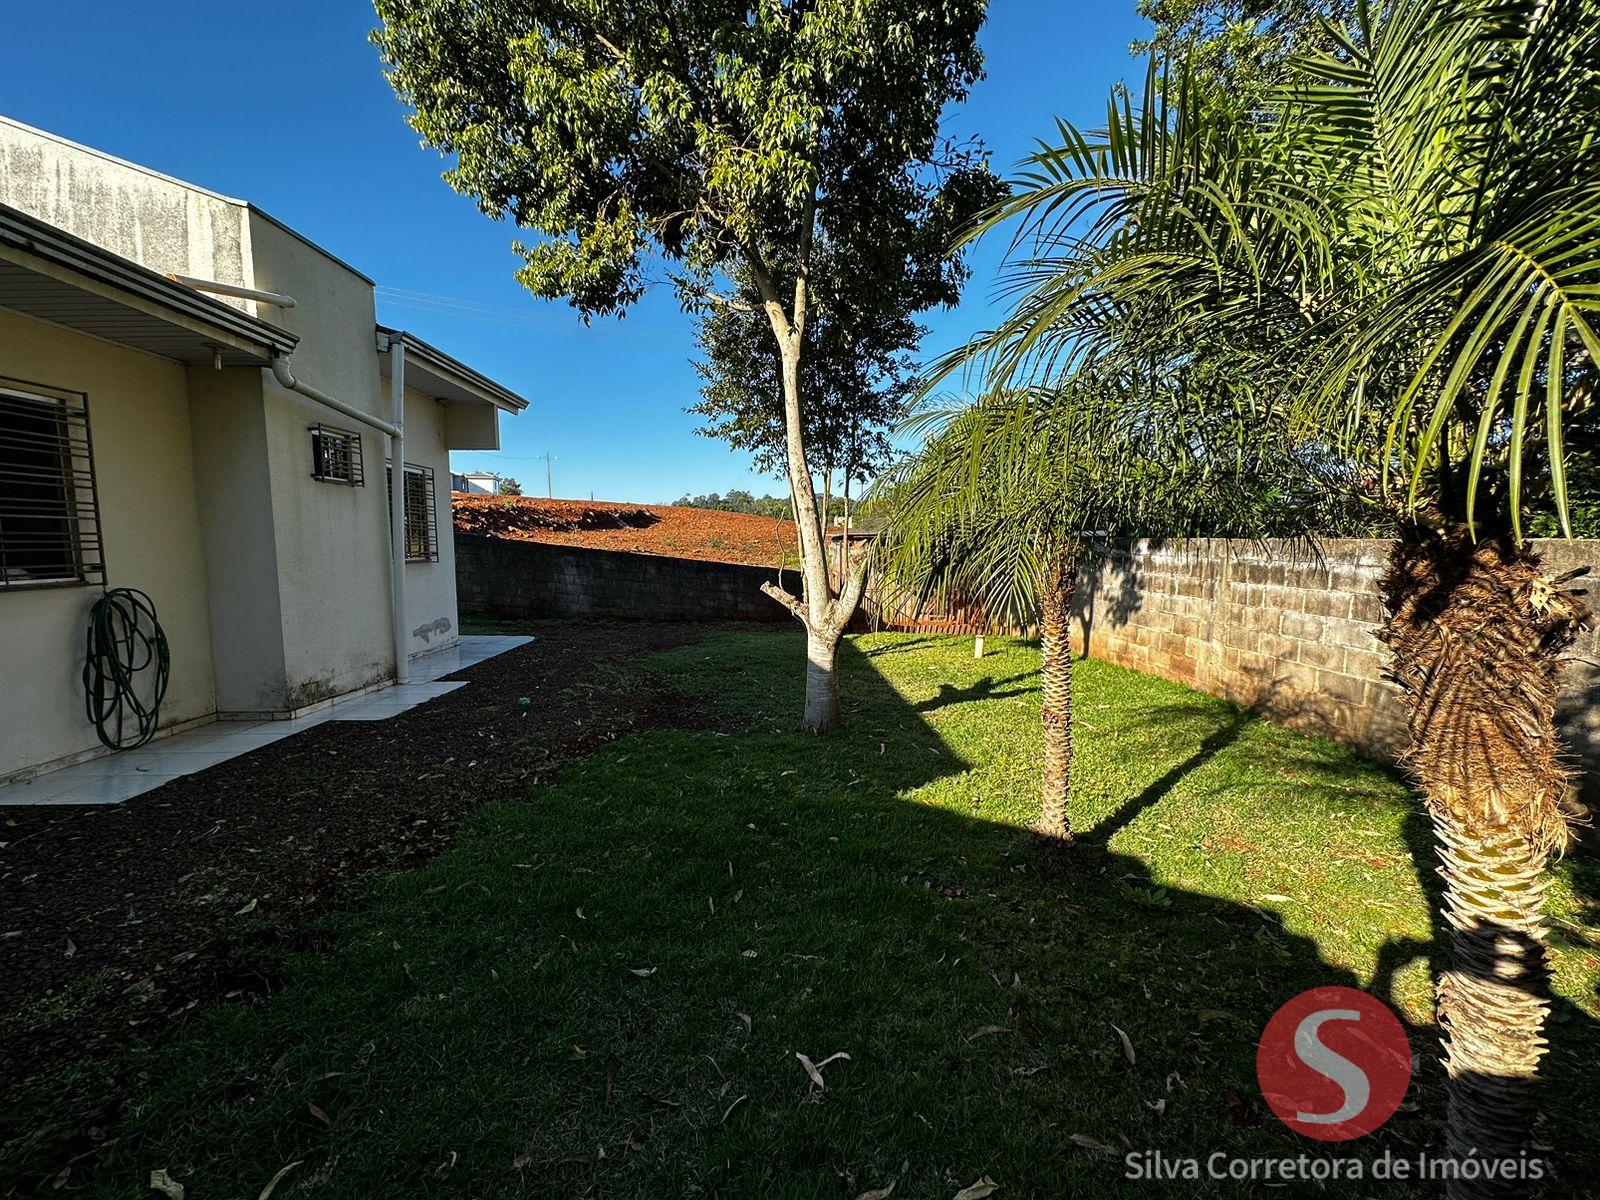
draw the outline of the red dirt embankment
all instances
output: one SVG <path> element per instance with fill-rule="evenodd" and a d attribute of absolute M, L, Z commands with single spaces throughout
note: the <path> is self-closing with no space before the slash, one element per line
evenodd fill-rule
<path fill-rule="evenodd" d="M 455 530 L 472 535 L 770 567 L 795 560 L 795 529 L 789 521 L 753 515 L 669 506 L 646 506 L 590 501 L 455 494 L 452 498 Z"/>

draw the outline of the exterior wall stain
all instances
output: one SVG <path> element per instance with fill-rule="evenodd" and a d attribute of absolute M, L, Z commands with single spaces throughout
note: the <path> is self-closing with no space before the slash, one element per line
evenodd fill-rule
<path fill-rule="evenodd" d="M 412 630 L 412 636 L 420 639 L 425 643 L 431 642 L 433 636 L 448 634 L 454 626 L 448 618 L 440 617 L 431 622 L 421 625 Z"/>

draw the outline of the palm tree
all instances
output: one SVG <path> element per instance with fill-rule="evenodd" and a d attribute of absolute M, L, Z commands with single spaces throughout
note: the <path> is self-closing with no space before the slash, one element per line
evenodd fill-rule
<path fill-rule="evenodd" d="M 996 381 L 1037 380 L 1069 368 L 1131 360 L 1183 372 L 1247 424 L 1265 412 L 1285 419 L 1271 428 L 1323 436 L 1369 495 L 1388 504 L 1400 529 L 1382 588 L 1387 616 L 1379 637 L 1388 645 L 1410 725 L 1408 761 L 1433 819 L 1453 943 L 1437 992 L 1450 1094 L 1449 1151 L 1458 1158 L 1516 1156 L 1528 1143 L 1547 1007 L 1542 902 L 1548 860 L 1568 837 L 1560 801 L 1568 784 L 1553 715 L 1563 655 L 1591 615 L 1565 578 L 1547 579 L 1524 536 L 1528 511 L 1548 511 L 1567 529 L 1566 429 L 1593 400 L 1600 335 L 1600 0 L 1389 0 L 1359 7 L 1353 28 L 1330 32 L 1331 48 L 1300 63 L 1295 82 L 1261 111 L 1244 115 L 1206 95 L 1184 71 L 1153 73 L 1140 106 L 1119 92 L 1098 134 L 1061 126 L 1059 144 L 1036 155 L 1021 190 L 987 225 L 1020 220 L 1011 319 L 945 365 L 982 357 Z M 1481 1178 L 1451 1183 L 1453 1196 L 1495 1195 L 1515 1186 Z M 1107 319 L 1129 310 L 1153 315 L 1142 323 Z"/>
<path fill-rule="evenodd" d="M 1136 399 L 1133 385 L 1082 374 L 1053 389 L 992 393 L 971 404 L 925 414 L 912 426 L 928 436 L 918 452 L 879 483 L 891 514 L 879 551 L 886 590 L 914 600 L 916 605 L 975 606 L 991 620 L 1022 627 L 1037 623 L 1040 635 L 1042 710 L 1041 805 L 1033 833 L 1045 870 L 1057 874 L 1068 864 L 1073 838 L 1069 804 L 1073 751 L 1070 628 L 1080 571 L 1124 535 L 1162 539 L 1225 532 L 1254 535 L 1298 532 L 1288 490 L 1270 486 L 1286 477 L 1244 446 L 1220 456 L 1189 413 L 1187 439 L 1153 437 L 1153 417 L 1169 421 L 1185 408 L 1179 395 L 1169 391 Z"/>

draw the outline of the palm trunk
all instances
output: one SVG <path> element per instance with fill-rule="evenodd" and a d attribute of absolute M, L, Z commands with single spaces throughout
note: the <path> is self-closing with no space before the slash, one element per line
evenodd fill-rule
<path fill-rule="evenodd" d="M 1445 885 L 1444 916 L 1451 930 L 1448 966 L 1437 983 L 1437 1002 L 1448 1080 L 1448 1153 L 1458 1160 L 1515 1158 L 1529 1148 L 1548 1005 L 1546 938 L 1541 913 L 1548 858 L 1568 836 L 1560 801 L 1568 784 L 1553 720 L 1563 654 L 1591 617 L 1576 595 L 1541 576 L 1539 556 L 1506 540 L 1474 544 L 1462 530 L 1444 534 L 1410 524 L 1396 543 L 1382 584 L 1387 620 L 1378 635 L 1393 651 L 1393 675 L 1407 709 L 1410 740 L 1407 763 L 1421 787 L 1432 818 Z M 1455 1180 L 1447 1187 L 1451 1200 L 1523 1194 L 1524 1182 L 1483 1178 Z"/>
<path fill-rule="evenodd" d="M 1065 866 L 1073 840 L 1069 811 L 1070 784 L 1072 760 L 1072 666 L 1070 644 L 1070 613 L 1076 573 L 1075 557 L 1063 556 L 1045 578 L 1039 592 L 1040 619 L 1043 747 L 1040 816 L 1034 828 L 1037 847 L 1047 871 L 1057 872 Z"/>

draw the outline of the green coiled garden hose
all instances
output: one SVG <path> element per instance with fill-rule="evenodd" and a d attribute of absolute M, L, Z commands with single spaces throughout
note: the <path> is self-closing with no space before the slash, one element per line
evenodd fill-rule
<path fill-rule="evenodd" d="M 108 589 L 95 603 L 91 611 L 87 639 L 87 656 L 83 672 L 88 717 L 96 728 L 100 741 L 113 750 L 131 749 L 147 742 L 156 733 L 160 708 L 168 683 L 170 667 L 169 646 L 150 597 L 135 588 Z"/>

